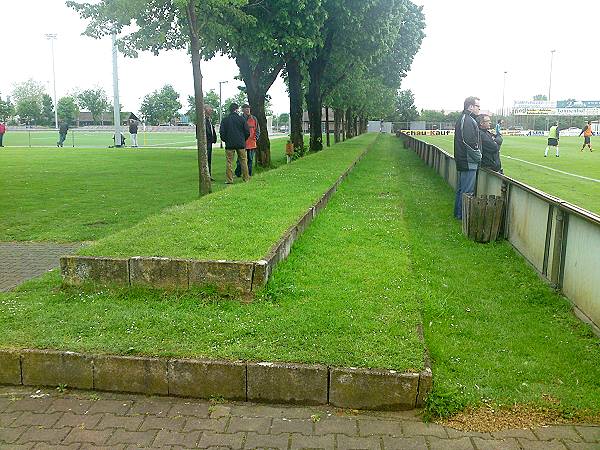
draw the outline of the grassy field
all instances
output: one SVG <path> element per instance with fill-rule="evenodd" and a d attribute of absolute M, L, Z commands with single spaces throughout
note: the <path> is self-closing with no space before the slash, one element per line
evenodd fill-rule
<path fill-rule="evenodd" d="M 193 128 L 188 127 L 180 132 L 147 132 L 141 131 L 138 134 L 138 145 L 150 147 L 180 147 L 195 146 L 196 144 Z M 8 147 L 56 147 L 56 143 L 58 139 L 58 132 L 54 131 L 11 131 L 9 128 L 4 137 L 4 145 Z M 114 133 L 111 131 L 93 131 L 82 129 L 69 129 L 63 148 L 72 147 L 86 147 L 105 148 L 113 144 L 112 138 Z M 126 145 L 130 145 L 131 141 L 128 132 L 122 132 L 126 139 Z"/>
<path fill-rule="evenodd" d="M 501 149 L 502 163 L 505 174 L 550 194 L 600 215 L 600 139 L 595 140 L 599 147 L 592 153 L 587 150 L 581 153 L 582 138 L 574 137 L 560 137 L 560 157 L 556 158 L 550 149 L 548 157 L 544 157 L 547 138 L 541 137 L 513 136 L 506 136 Z M 453 154 L 453 136 L 427 136 L 422 139 L 440 147 Z M 574 175 L 592 178 L 593 180 L 581 178 Z M 554 171 L 559 170 L 566 173 Z"/>
<path fill-rule="evenodd" d="M 421 370 L 423 362 L 423 345 L 418 339 L 416 328 L 420 321 L 419 303 L 403 280 L 410 277 L 409 259 L 405 250 L 407 231 L 399 204 L 399 171 L 391 168 L 396 157 L 389 142 L 359 164 L 329 204 L 297 242 L 290 258 L 278 265 L 272 280 L 260 298 L 249 304 L 220 300 L 198 291 L 175 293 L 149 290 L 61 289 L 59 275 L 55 272 L 25 284 L 14 292 L 0 294 L 0 347 L 34 347 L 135 354 L 188 356 L 256 360 L 305 362 L 352 366 Z"/>
<path fill-rule="evenodd" d="M 267 287 L 251 305 L 228 301 L 200 291 L 166 292 L 142 289 L 62 289 L 57 271 L 29 282 L 14 291 L 0 294 L 0 346 L 7 348 L 49 348 L 127 354 L 194 356 L 279 361 L 312 362 L 348 366 L 418 369 L 421 365 L 422 347 L 416 338 L 415 325 L 422 321 L 434 371 L 434 392 L 428 403 L 432 414 L 448 415 L 470 404 L 510 405 L 515 404 L 541 405 L 559 410 L 567 418 L 600 413 L 600 340 L 572 314 L 568 301 L 548 287 L 506 241 L 481 246 L 462 237 L 460 226 L 448 213 L 455 197 L 451 189 L 411 151 L 402 149 L 399 140 L 383 135 L 365 159 L 358 165 L 329 204 L 295 244 L 289 258 L 278 265 Z"/>
<path fill-rule="evenodd" d="M 187 203 L 198 198 L 198 181 L 197 154 L 195 149 L 161 148 L 126 149 L 49 147 L 35 148 L 4 147 L 0 152 L 0 241 L 72 241 L 95 240 L 126 228 L 167 207 Z M 224 188 L 225 173 L 225 152 L 217 147 L 213 151 L 213 192 Z M 272 163 L 277 166 L 285 163 L 284 139 L 272 141 Z M 167 133 L 155 133 L 162 139 L 170 139 Z"/>
<path fill-rule="evenodd" d="M 182 206 L 178 206 L 154 215 L 134 226 L 107 237 L 80 252 L 85 255 L 126 257 L 133 256 L 157 256 L 217 260 L 257 260 L 265 256 L 274 244 L 327 190 L 377 136 L 373 134 L 368 134 L 334 146 L 329 149 L 298 160 L 291 164 L 254 176 L 251 183 L 238 185 Z"/>

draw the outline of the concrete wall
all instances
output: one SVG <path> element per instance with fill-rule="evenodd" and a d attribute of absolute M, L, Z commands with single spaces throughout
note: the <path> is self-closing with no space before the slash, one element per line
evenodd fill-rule
<path fill-rule="evenodd" d="M 535 268 L 543 277 L 570 299 L 578 316 L 593 326 L 596 332 L 600 331 L 600 216 L 545 193 L 509 177 L 483 169 L 478 172 L 477 195 L 503 195 L 506 206 L 504 225 L 504 235 L 508 240 Z M 403 134 L 409 148 L 413 149 L 423 161 L 433 168 L 455 189 L 457 174 L 454 158 L 438 147 Z"/>

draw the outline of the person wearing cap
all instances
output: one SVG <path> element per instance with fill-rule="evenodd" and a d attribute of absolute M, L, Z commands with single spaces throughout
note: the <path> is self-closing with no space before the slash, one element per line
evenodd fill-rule
<path fill-rule="evenodd" d="M 246 152 L 249 176 L 252 176 L 253 170 L 253 162 L 257 146 L 257 141 L 260 136 L 260 127 L 257 118 L 251 114 L 251 107 L 247 104 L 243 104 L 242 109 L 243 117 L 248 125 L 250 131 L 250 135 L 246 140 L 245 146 Z M 237 177 L 241 177 L 241 165 L 238 157 L 235 173 Z"/>
<path fill-rule="evenodd" d="M 241 165 L 241 172 L 244 181 L 249 181 L 247 158 L 245 147 L 246 140 L 250 137 L 250 132 L 246 120 L 238 114 L 239 105 L 233 102 L 229 108 L 230 114 L 222 119 L 219 132 L 221 139 L 225 144 L 226 154 L 226 184 L 233 184 L 233 159 L 236 152 Z"/>

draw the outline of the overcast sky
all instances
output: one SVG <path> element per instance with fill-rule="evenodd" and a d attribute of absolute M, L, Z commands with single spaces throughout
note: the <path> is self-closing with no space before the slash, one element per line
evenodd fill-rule
<path fill-rule="evenodd" d="M 537 94 L 548 94 L 551 50 L 555 50 L 552 77 L 551 99 L 600 100 L 596 81 L 599 63 L 593 55 L 600 42 L 595 26 L 596 18 L 600 16 L 600 1 L 514 0 L 479 2 L 468 0 L 413 0 L 416 4 L 423 5 L 427 23 L 426 38 L 402 87 L 413 89 L 417 108 L 455 110 L 461 109 L 464 96 L 475 95 L 481 97 L 482 109 L 494 111 L 501 109 L 504 74 L 506 70 L 505 107 L 511 105 L 513 100 L 526 100 Z M 110 39 L 97 40 L 81 36 L 85 24 L 75 12 L 65 6 L 63 0 L 2 0 L 0 40 L 2 44 L 2 61 L 0 71 L 0 93 L 3 98 L 12 91 L 14 83 L 32 78 L 48 85 L 48 93 L 52 96 L 52 65 L 50 43 L 44 38 L 44 33 L 58 33 L 55 43 L 56 84 L 58 98 L 77 88 L 84 89 L 100 85 L 112 98 L 112 65 Z M 182 51 L 164 53 L 157 57 L 145 52 L 139 59 L 119 58 L 120 93 L 123 109 L 137 111 L 144 96 L 170 82 L 181 95 L 182 104 L 187 105 L 187 96 L 193 93 L 192 71 L 187 54 Z M 203 64 L 204 89 L 218 89 L 218 81 L 229 81 L 223 87 L 223 99 L 234 95 L 240 82 L 232 78 L 238 74 L 236 63 L 222 56 Z M 274 111 L 280 113 L 290 110 L 284 83 L 279 79 L 271 89 Z"/>

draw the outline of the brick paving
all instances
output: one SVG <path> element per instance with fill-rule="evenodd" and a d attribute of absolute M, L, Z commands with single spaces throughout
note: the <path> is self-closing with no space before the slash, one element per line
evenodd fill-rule
<path fill-rule="evenodd" d="M 463 432 L 435 424 L 424 424 L 415 411 L 390 413 L 343 411 L 329 407 L 307 407 L 264 405 L 236 402 L 213 404 L 202 400 L 103 393 L 84 391 L 69 391 L 63 394 L 51 389 L 36 390 L 24 387 L 0 387 L 0 449 L 126 449 L 149 448 L 180 449 L 188 448 L 221 449 L 292 449 L 373 450 L 410 449 L 522 450 L 545 449 L 574 450 L 600 450 L 600 426 L 578 424 L 543 427 L 530 430 L 506 430 L 496 433 Z"/>
<path fill-rule="evenodd" d="M 0 242 L 0 291 L 7 291 L 17 286 L 27 280 L 41 275 L 50 270 L 59 266 L 59 258 L 64 255 L 71 254 L 80 248 L 84 243 L 69 243 L 21 242 Z"/>

